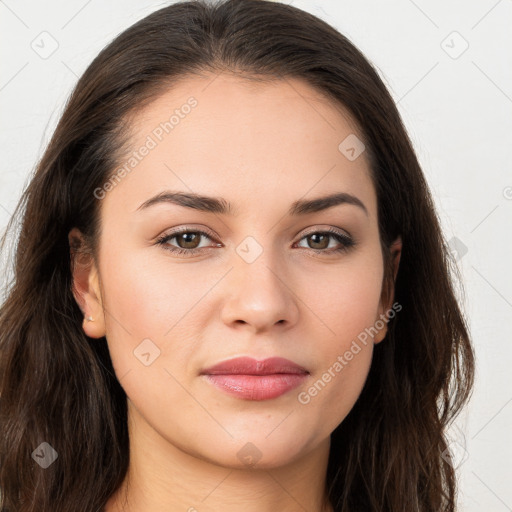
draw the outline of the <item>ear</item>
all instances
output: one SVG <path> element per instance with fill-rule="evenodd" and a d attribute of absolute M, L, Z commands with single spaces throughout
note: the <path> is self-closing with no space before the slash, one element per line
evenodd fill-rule
<path fill-rule="evenodd" d="M 395 284 L 400 261 L 402 248 L 402 241 L 401 236 L 398 236 L 396 240 L 391 245 L 389 251 L 390 251 L 392 271 L 392 283 L 387 287 L 385 282 L 381 296 L 381 301 L 379 307 L 379 317 L 375 320 L 376 327 L 383 325 L 382 329 L 378 329 L 378 331 L 374 338 L 374 344 L 379 343 L 386 337 L 388 318 L 386 313 L 392 308 L 394 297 Z"/>
<path fill-rule="evenodd" d="M 72 282 L 72 291 L 76 301 L 84 315 L 83 325 L 83 329 L 87 336 L 94 338 L 100 338 L 105 336 L 105 322 L 99 280 L 99 276 L 92 252 L 88 248 L 82 233 L 76 227 L 69 232 L 68 237 L 70 247 Z"/>

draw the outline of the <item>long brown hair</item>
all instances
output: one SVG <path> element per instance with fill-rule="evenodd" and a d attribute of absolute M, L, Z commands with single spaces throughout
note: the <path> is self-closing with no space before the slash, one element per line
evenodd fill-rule
<path fill-rule="evenodd" d="M 449 250 L 442 234 L 429 189 L 395 104 L 372 65 L 348 39 L 322 20 L 293 6 L 262 0 L 231 0 L 214 3 L 199 0 L 175 3 L 153 13 L 124 31 L 95 58 L 76 85 L 51 140 L 10 221 L 7 234 L 14 230 L 15 218 L 21 218 L 12 275 L 0 313 L 0 510 L 4 512 L 99 512 L 123 481 L 129 462 L 126 395 L 115 376 L 105 339 L 89 339 L 81 328 L 83 316 L 72 294 L 72 261 L 67 233 L 76 226 L 85 234 L 96 255 L 99 235 L 99 202 L 94 193 L 114 172 L 126 145 L 129 117 L 179 79 L 197 73 L 235 72 L 242 76 L 267 80 L 300 77 L 349 111 L 358 124 L 371 160 L 372 179 L 377 193 L 380 236 L 385 255 L 396 236 L 402 235 L 403 249 L 396 281 L 395 299 L 403 309 L 390 323 L 386 339 L 375 346 L 371 369 L 363 390 L 353 409 L 333 433 L 325 488 L 336 512 L 454 512 L 457 492 L 455 469 L 444 454 L 448 446 L 445 431 L 470 397 L 474 376 L 474 355 L 465 320 L 458 305 Z M 46 441 L 58 454 L 57 460 L 44 470 L 32 455 Z M 385 273 L 386 284 L 391 278 L 388 258 Z"/>

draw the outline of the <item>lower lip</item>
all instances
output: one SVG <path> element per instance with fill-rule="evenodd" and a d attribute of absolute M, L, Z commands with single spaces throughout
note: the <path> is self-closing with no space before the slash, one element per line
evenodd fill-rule
<path fill-rule="evenodd" d="M 299 386 L 308 376 L 308 374 L 281 374 L 259 375 L 232 374 L 212 375 L 208 374 L 204 376 L 213 384 L 228 394 L 236 396 L 241 399 L 258 401 L 272 399 L 280 396 Z"/>

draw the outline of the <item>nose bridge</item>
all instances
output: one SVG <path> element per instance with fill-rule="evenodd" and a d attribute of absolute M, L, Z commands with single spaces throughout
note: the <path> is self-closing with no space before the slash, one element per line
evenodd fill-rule
<path fill-rule="evenodd" d="M 261 285 L 260 288 L 264 289 L 280 287 L 282 277 L 284 265 L 283 255 L 271 245 L 271 235 L 269 235 L 260 243 L 262 236 L 258 236 L 259 240 L 253 236 L 249 235 L 242 240 L 235 248 L 236 256 L 233 255 L 234 272 L 238 279 L 245 281 L 248 286 L 252 283 Z"/>
<path fill-rule="evenodd" d="M 273 250 L 271 246 L 265 247 L 254 236 L 248 236 L 237 245 L 233 257 L 233 269 L 230 275 L 228 286 L 229 292 L 223 307 L 223 318 L 226 323 L 240 322 L 252 325 L 255 329 L 260 330 L 268 328 L 277 323 L 295 323 L 298 311 L 296 304 L 285 274 L 282 270 L 284 263 L 278 252 Z"/>

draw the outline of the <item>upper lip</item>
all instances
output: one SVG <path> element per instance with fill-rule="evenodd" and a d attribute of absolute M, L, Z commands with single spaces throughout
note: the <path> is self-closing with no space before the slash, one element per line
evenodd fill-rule
<path fill-rule="evenodd" d="M 230 375 L 234 374 L 253 375 L 292 374 L 308 374 L 309 372 L 301 366 L 287 359 L 279 357 L 273 357 L 262 360 L 258 360 L 248 357 L 238 357 L 229 360 L 223 361 L 213 366 L 201 371 L 201 374 L 218 375 Z"/>

